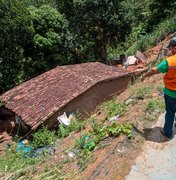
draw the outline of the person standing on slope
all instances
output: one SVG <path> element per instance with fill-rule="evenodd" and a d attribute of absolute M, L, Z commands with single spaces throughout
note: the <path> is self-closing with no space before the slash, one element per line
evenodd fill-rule
<path fill-rule="evenodd" d="M 142 81 L 147 77 L 149 77 L 155 74 L 164 73 L 165 73 L 163 79 L 165 87 L 163 88 L 165 104 L 165 108 L 166 112 L 165 117 L 165 122 L 164 127 L 160 129 L 160 132 L 165 136 L 170 139 L 173 138 L 173 125 L 175 117 L 176 109 L 176 37 L 175 37 L 171 39 L 167 47 L 171 50 L 172 55 L 168 57 L 156 67 L 153 68 L 146 73 L 144 75 L 141 79 Z"/>

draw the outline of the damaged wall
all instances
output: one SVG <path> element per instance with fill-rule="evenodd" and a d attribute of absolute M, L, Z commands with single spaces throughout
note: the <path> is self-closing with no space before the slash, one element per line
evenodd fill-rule
<path fill-rule="evenodd" d="M 116 79 L 114 79 L 103 81 L 98 83 L 94 86 L 89 89 L 85 92 L 77 97 L 62 108 L 47 120 L 45 122 L 49 127 L 53 127 L 58 125 L 57 117 L 66 112 L 68 116 L 71 112 L 77 113 L 75 112 L 79 112 L 82 114 L 86 116 L 95 110 L 96 106 L 100 104 L 106 100 L 111 100 L 114 95 L 118 95 L 122 92 L 127 89 L 127 87 L 131 81 L 131 76 L 129 75 L 127 76 L 122 76 Z"/>

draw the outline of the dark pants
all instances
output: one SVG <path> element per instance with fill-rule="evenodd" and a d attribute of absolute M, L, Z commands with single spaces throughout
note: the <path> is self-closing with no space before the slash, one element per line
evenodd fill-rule
<path fill-rule="evenodd" d="M 176 109 L 176 98 L 173 98 L 164 94 L 164 95 L 166 110 L 165 118 L 164 131 L 166 135 L 166 136 L 171 137 L 172 137 L 173 133 L 173 125 L 175 117 Z"/>

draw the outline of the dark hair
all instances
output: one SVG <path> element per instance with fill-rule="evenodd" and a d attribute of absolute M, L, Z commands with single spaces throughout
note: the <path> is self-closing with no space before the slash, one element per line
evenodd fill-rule
<path fill-rule="evenodd" d="M 176 37 L 173 37 L 170 41 L 168 45 L 168 47 L 172 46 L 176 46 Z"/>

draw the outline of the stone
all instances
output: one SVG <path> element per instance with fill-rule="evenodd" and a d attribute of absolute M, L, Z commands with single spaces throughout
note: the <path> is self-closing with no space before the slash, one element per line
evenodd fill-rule
<path fill-rule="evenodd" d="M 136 58 L 140 59 L 143 63 L 146 62 L 147 59 L 143 53 L 139 51 L 137 51 L 135 55 Z"/>

